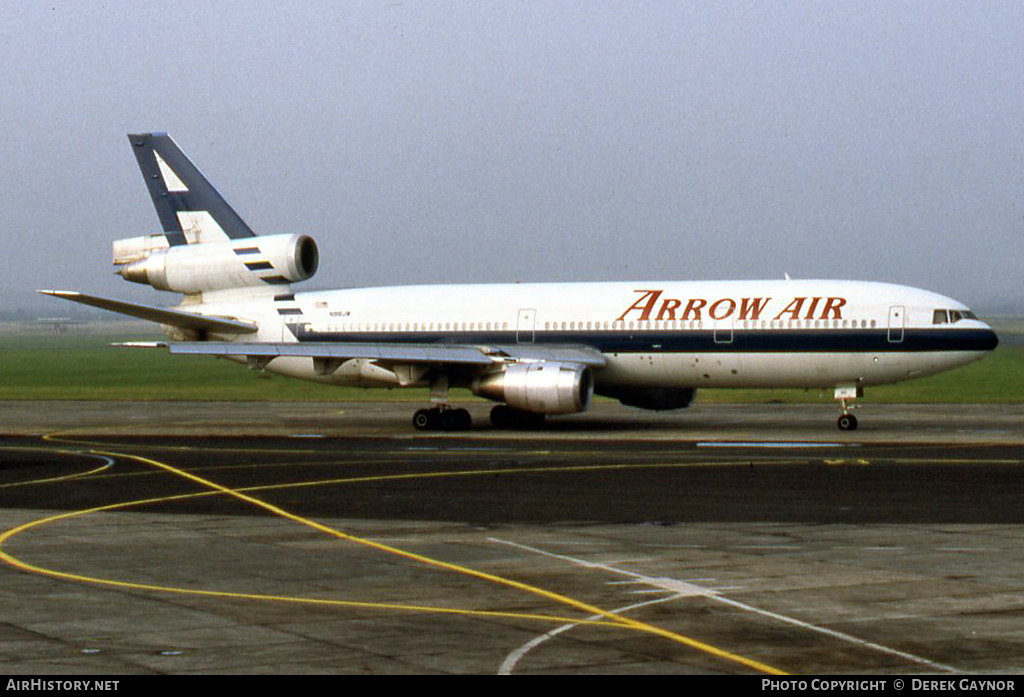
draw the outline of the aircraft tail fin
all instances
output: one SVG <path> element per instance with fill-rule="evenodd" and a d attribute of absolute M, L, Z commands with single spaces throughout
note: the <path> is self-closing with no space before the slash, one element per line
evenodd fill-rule
<path fill-rule="evenodd" d="M 169 246 L 240 239 L 254 237 L 255 233 L 249 227 L 169 136 L 165 133 L 143 133 L 128 136 L 157 213 Z"/>

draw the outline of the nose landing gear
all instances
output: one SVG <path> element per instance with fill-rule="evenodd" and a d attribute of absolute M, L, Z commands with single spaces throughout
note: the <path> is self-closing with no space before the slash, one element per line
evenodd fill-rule
<path fill-rule="evenodd" d="M 859 397 L 863 397 L 863 388 L 858 385 L 844 385 L 835 387 L 835 398 L 840 404 L 841 413 L 837 421 L 838 429 L 848 431 L 856 430 L 858 426 L 857 418 L 851 412 L 853 406 L 847 403 Z"/>

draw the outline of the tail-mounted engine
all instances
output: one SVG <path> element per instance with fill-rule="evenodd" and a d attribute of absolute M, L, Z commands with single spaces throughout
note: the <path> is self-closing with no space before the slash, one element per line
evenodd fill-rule
<path fill-rule="evenodd" d="M 253 237 L 231 240 L 169 246 L 164 234 L 119 240 L 114 243 L 114 264 L 120 266 L 118 273 L 127 280 L 150 285 L 155 288 L 189 294 L 206 291 L 297 282 L 311 278 L 318 269 L 319 255 L 315 241 L 310 236 L 294 234 Z"/>
<path fill-rule="evenodd" d="M 543 361 L 528 363 L 515 363 L 507 365 L 502 371 L 485 376 L 473 382 L 472 391 L 479 396 L 505 403 L 514 408 L 540 414 L 563 414 L 581 412 L 589 408 L 593 394 L 593 381 L 590 369 L 582 364 Z"/>

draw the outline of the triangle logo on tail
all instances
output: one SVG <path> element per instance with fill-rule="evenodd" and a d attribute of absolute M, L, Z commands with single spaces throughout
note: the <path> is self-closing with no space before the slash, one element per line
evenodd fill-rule
<path fill-rule="evenodd" d="M 154 150 L 154 154 L 166 188 L 168 192 L 175 193 L 183 193 L 188 192 L 188 188 L 180 178 L 163 159 L 158 152 Z"/>

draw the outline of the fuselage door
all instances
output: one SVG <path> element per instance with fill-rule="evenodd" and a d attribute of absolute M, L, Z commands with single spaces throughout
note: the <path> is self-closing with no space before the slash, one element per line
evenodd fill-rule
<path fill-rule="evenodd" d="M 519 309 L 518 314 L 516 339 L 518 343 L 534 343 L 535 337 L 535 329 L 536 309 Z"/>
<path fill-rule="evenodd" d="M 734 323 L 732 317 L 719 320 L 714 320 L 713 333 L 714 343 L 718 345 L 725 345 L 732 344 L 734 335 L 733 331 Z"/>
<path fill-rule="evenodd" d="M 888 321 L 888 341 L 891 343 L 898 343 L 902 342 L 904 337 L 905 315 L 905 306 L 892 306 L 889 308 Z"/>

